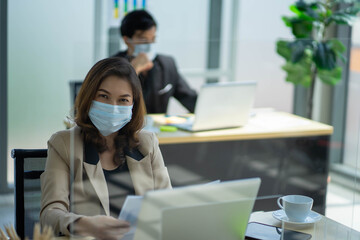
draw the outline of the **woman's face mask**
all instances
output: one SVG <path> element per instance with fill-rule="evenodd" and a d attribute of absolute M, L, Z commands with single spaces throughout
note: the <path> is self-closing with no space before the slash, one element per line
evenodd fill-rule
<path fill-rule="evenodd" d="M 103 136 L 107 136 L 113 133 L 119 131 L 123 127 L 129 122 L 131 121 L 132 115 L 132 111 L 133 105 L 127 106 L 112 105 L 100 102 L 94 100 L 90 108 L 89 115 L 90 119 L 95 126 Z"/>

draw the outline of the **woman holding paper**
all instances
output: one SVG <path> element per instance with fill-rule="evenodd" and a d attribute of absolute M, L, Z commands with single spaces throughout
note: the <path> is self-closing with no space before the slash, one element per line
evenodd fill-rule
<path fill-rule="evenodd" d="M 165 188 L 171 188 L 170 179 L 161 154 L 155 134 L 142 130 L 144 123 L 145 111 L 140 82 L 134 70 L 128 62 L 121 58 L 109 58 L 100 61 L 93 66 L 88 73 L 83 83 L 75 103 L 75 127 L 55 133 L 48 142 L 48 155 L 45 170 L 41 177 L 42 196 L 40 217 L 42 225 L 49 225 L 53 227 L 56 234 L 76 234 L 84 236 L 93 236 L 99 239 L 120 239 L 129 229 L 129 224 L 117 218 L 124 197 L 130 194 L 142 195 L 149 190 Z"/>

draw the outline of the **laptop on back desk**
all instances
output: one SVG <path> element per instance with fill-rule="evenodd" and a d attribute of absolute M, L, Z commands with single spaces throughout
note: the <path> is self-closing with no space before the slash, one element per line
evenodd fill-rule
<path fill-rule="evenodd" d="M 193 132 L 227 128 L 231 128 L 244 126 L 247 122 L 254 102 L 256 86 L 256 82 L 222 82 L 220 83 L 212 83 L 203 85 L 199 93 L 195 108 L 195 115 L 193 118 L 189 118 L 187 122 L 179 124 L 170 124 L 184 130 Z"/>

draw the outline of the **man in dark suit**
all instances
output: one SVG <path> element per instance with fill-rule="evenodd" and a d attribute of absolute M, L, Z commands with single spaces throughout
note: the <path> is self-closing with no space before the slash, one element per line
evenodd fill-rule
<path fill-rule="evenodd" d="M 191 112 L 194 112 L 197 95 L 195 91 L 191 89 L 184 79 L 179 75 L 174 59 L 169 56 L 158 54 L 154 51 L 154 46 L 156 35 L 156 23 L 152 16 L 145 10 L 134 10 L 126 15 L 121 22 L 120 31 L 122 37 L 128 48 L 126 51 L 119 52 L 113 56 L 127 58 L 135 69 L 139 76 L 142 84 L 144 99 L 148 113 L 166 113 L 169 100 L 171 96 L 175 97 L 183 106 Z"/>

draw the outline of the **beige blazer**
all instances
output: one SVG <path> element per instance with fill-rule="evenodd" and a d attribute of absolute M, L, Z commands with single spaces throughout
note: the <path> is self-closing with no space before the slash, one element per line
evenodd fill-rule
<path fill-rule="evenodd" d="M 56 234 L 62 234 L 69 235 L 68 225 L 83 216 L 92 216 L 101 214 L 110 216 L 108 190 L 102 167 L 100 161 L 95 164 L 87 163 L 84 158 L 84 143 L 78 126 L 71 129 L 58 132 L 53 135 L 48 142 L 48 156 L 44 173 L 41 176 L 41 187 L 42 193 L 40 219 L 42 226 L 47 225 L 52 226 Z M 145 157 L 139 161 L 126 155 L 126 160 L 136 195 L 143 195 L 146 191 L 165 188 L 171 188 L 170 180 L 167 169 L 164 164 L 163 158 L 158 145 L 158 141 L 155 134 L 142 130 L 139 134 L 139 138 L 140 144 L 138 149 L 142 154 Z"/>

